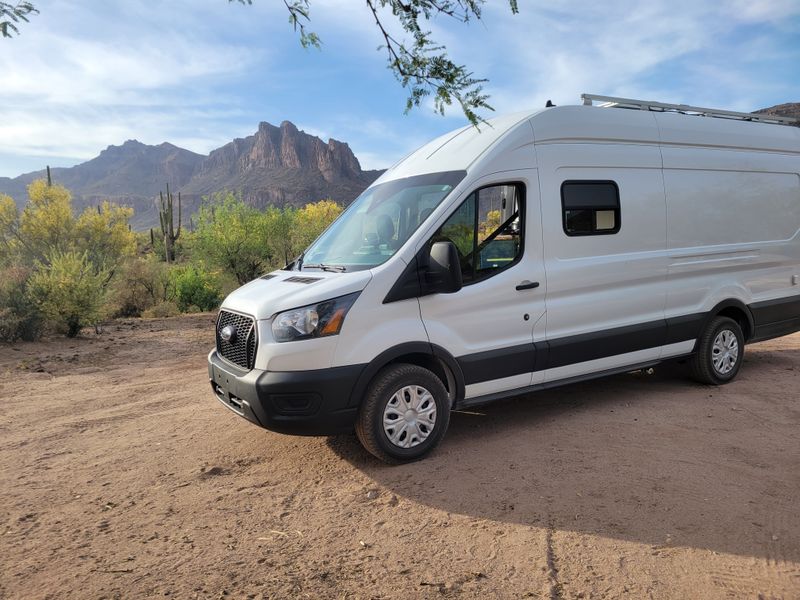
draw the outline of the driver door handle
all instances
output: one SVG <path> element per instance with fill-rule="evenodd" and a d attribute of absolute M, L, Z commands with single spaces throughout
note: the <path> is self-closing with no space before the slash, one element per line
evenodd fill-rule
<path fill-rule="evenodd" d="M 533 282 L 525 280 L 516 286 L 516 290 L 520 291 L 523 290 L 538 288 L 540 284 L 537 282 Z"/>

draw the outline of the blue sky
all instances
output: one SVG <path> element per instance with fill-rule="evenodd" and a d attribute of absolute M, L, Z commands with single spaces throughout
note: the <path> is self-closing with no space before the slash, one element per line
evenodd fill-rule
<path fill-rule="evenodd" d="M 41 13 L 21 28 L 21 36 L 0 43 L 0 176 L 14 176 L 49 165 L 69 166 L 96 156 L 104 147 L 133 139 L 152 144 L 168 141 L 203 154 L 235 138 L 252 134 L 260 121 L 292 121 L 307 132 L 348 142 L 365 168 L 384 168 L 432 137 L 465 124 L 456 107 L 444 117 L 434 114 L 431 104 L 403 115 L 406 94 L 385 66 L 385 56 L 376 50 L 381 40 L 361 0 L 311 0 L 312 29 L 323 39 L 322 51 L 302 49 L 288 22 L 284 4 L 277 0 L 254 0 L 252 7 L 229 3 L 225 0 L 37 0 Z M 607 0 L 599 3 L 582 0 L 519 1 L 520 15 L 513 16 L 502 0 L 489 0 L 482 21 L 463 25 L 441 18 L 431 25 L 436 37 L 447 46 L 451 58 L 491 81 L 485 86 L 498 113 L 540 107 L 548 98 L 559 104 L 578 104 L 581 91 L 748 111 L 784 102 L 800 102 L 800 0 Z"/>

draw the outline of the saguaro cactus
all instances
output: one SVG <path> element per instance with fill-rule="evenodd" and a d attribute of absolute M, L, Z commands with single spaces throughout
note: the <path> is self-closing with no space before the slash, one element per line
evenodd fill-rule
<path fill-rule="evenodd" d="M 181 229 L 181 196 L 179 191 L 178 198 L 178 221 L 176 230 L 173 220 L 173 196 L 169 189 L 168 183 L 166 186 L 166 198 L 163 192 L 159 192 L 159 204 L 158 208 L 161 231 L 164 241 L 166 263 L 174 262 L 175 258 L 175 242 L 180 237 Z"/>

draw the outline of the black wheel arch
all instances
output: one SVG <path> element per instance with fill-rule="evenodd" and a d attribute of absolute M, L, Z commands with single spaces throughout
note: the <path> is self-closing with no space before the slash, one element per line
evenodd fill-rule
<path fill-rule="evenodd" d="M 753 337 L 755 329 L 755 322 L 750 308 L 743 302 L 737 299 L 727 299 L 714 306 L 707 314 L 700 330 L 700 335 L 708 327 L 712 320 L 718 316 L 726 316 L 738 322 L 741 328 L 746 343 Z M 694 349 L 697 350 L 697 342 Z"/>
<path fill-rule="evenodd" d="M 359 406 L 369 385 L 378 373 L 389 364 L 396 363 L 404 363 L 413 364 L 426 368 L 434 373 L 442 382 L 450 398 L 451 406 L 465 395 L 465 383 L 463 373 L 455 358 L 445 348 L 429 342 L 407 342 L 392 347 L 382 352 L 366 365 L 362 371 L 352 391 L 349 406 Z"/>

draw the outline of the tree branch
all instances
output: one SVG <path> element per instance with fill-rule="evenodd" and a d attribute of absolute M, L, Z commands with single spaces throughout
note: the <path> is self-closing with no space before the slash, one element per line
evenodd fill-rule
<path fill-rule="evenodd" d="M 14 34 L 20 33 L 17 26 L 20 22 L 29 22 L 28 16 L 34 14 L 38 14 L 39 12 L 30 1 L 20 1 L 15 4 L 4 2 L 0 2 L 0 34 L 2 37 L 9 38 Z"/>

